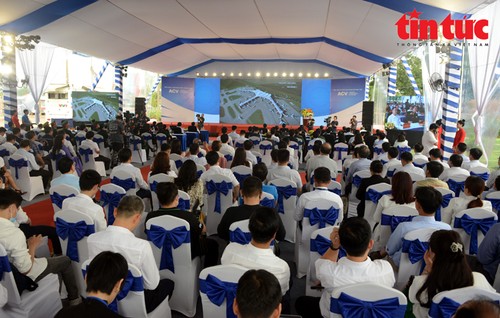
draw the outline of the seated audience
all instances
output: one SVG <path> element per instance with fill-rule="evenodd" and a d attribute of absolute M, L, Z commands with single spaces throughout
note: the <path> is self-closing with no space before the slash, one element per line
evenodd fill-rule
<path fill-rule="evenodd" d="M 336 177 L 338 170 L 336 161 L 330 158 L 330 155 L 332 151 L 332 146 L 326 142 L 321 145 L 320 150 L 320 154 L 310 159 L 306 164 L 306 176 L 309 181 L 315 169 L 319 167 L 325 167 L 329 169 L 331 176 Z"/>
<path fill-rule="evenodd" d="M 388 152 L 390 148 L 391 147 L 389 142 L 385 142 L 381 145 L 383 152 L 377 158 L 377 160 L 379 160 L 384 164 L 388 162 L 389 161 L 388 156 Z"/>
<path fill-rule="evenodd" d="M 246 153 L 246 157 L 248 161 L 250 161 L 251 164 L 254 165 L 258 163 L 257 158 L 251 151 L 254 145 L 253 146 L 253 141 L 249 140 L 245 140 L 244 143 L 244 148 Z"/>
<path fill-rule="evenodd" d="M 451 206 L 451 211 L 448 211 L 452 214 L 445 214 L 447 210 L 443 210 L 442 217 L 443 221 L 447 222 L 452 224 L 454 217 L 457 213 L 462 211 L 466 209 L 475 208 L 482 208 L 487 210 L 492 211 L 492 206 L 490 201 L 481 199 L 483 193 L 485 188 L 485 184 L 484 180 L 479 177 L 475 176 L 470 176 L 465 180 L 464 189 L 464 196 L 452 198 L 448 206 Z"/>
<path fill-rule="evenodd" d="M 347 184 L 351 184 L 355 173 L 364 170 L 369 170 L 369 169 L 371 162 L 371 160 L 367 158 L 370 156 L 370 151 L 368 147 L 366 146 L 360 146 L 362 147 L 357 147 L 358 149 L 358 158 L 360 159 L 354 162 L 350 165 L 348 173 L 345 180 Z"/>
<path fill-rule="evenodd" d="M 429 242 L 429 247 L 424 257 L 425 267 L 421 275 L 415 277 L 409 289 L 409 299 L 413 304 L 413 313 L 416 318 L 423 318 L 428 317 L 428 311 L 432 302 L 433 297 L 441 292 L 471 286 L 495 292 L 486 279 L 482 274 L 476 272 L 472 272 L 467 262 L 463 243 L 458 233 L 451 230 L 438 230 L 431 235 Z"/>
<path fill-rule="evenodd" d="M 238 195 L 240 186 L 238 181 L 231 170 L 222 168 L 218 165 L 219 161 L 219 157 L 218 153 L 214 151 L 209 151 L 206 156 L 206 159 L 209 166 L 209 169 L 203 173 L 200 177 L 200 181 L 201 181 L 204 187 L 207 180 L 209 180 L 212 176 L 221 175 L 225 176 L 230 178 L 233 186 L 233 200 L 237 200 L 236 199 Z"/>
<path fill-rule="evenodd" d="M 332 233 L 330 234 L 331 246 L 321 258 L 316 261 L 315 265 L 317 277 L 324 289 L 321 298 L 304 296 L 298 298 L 295 305 L 297 313 L 303 317 L 330 317 L 330 300 L 332 291 L 336 288 L 348 285 L 362 283 L 374 283 L 389 287 L 393 287 L 395 280 L 394 272 L 389 262 L 382 260 L 377 260 L 373 261 L 367 256 L 374 243 L 371 237 L 371 230 L 370 226 L 366 220 L 362 218 L 349 218 L 344 220 L 340 227 L 334 227 Z M 339 259 L 339 250 L 342 246 L 347 255 Z"/>
<path fill-rule="evenodd" d="M 49 185 L 50 179 L 52 177 L 52 173 L 47 170 L 43 169 L 43 164 L 42 166 L 38 165 L 42 162 L 37 161 L 34 155 L 29 151 L 31 150 L 30 145 L 30 141 L 26 139 L 20 141 L 20 147 L 14 154 L 19 155 L 28 161 L 28 170 L 30 176 L 41 176 L 43 181 L 44 188 L 47 189 Z"/>
<path fill-rule="evenodd" d="M 242 148 L 236 148 L 230 168 L 235 168 L 233 167 L 244 165 L 242 166 L 252 167 L 251 161 L 247 160 L 247 155 L 246 151 Z"/>
<path fill-rule="evenodd" d="M 236 293 L 236 297 L 233 303 L 233 311 L 238 318 L 250 318 L 254 317 L 271 318 L 279 318 L 282 308 L 281 304 L 282 296 L 280 285 L 276 277 L 271 273 L 262 269 L 257 270 L 249 270 L 239 279 Z"/>
<path fill-rule="evenodd" d="M 302 180 L 297 170 L 291 169 L 288 165 L 290 159 L 290 155 L 288 150 L 284 149 L 281 149 L 277 151 L 278 166 L 274 168 L 268 172 L 267 180 L 270 181 L 277 179 L 282 179 L 292 181 L 296 183 L 297 189 L 297 193 L 300 194 L 302 190 Z"/>
<path fill-rule="evenodd" d="M 207 161 L 205 157 L 203 155 L 202 157 L 198 157 L 198 155 L 200 152 L 200 148 L 198 143 L 192 143 L 189 147 L 189 154 L 190 155 L 186 154 L 186 160 L 193 160 L 196 164 L 200 165 L 205 166 L 207 165 Z"/>
<path fill-rule="evenodd" d="M 428 157 L 423 154 L 422 155 L 423 149 L 424 149 L 422 144 L 420 143 L 418 143 L 414 145 L 414 151 L 413 160 L 418 160 L 416 159 L 423 160 L 428 160 Z"/>
<path fill-rule="evenodd" d="M 159 152 L 155 157 L 152 164 L 151 165 L 151 169 L 150 176 L 151 176 L 162 173 L 162 174 L 166 174 L 168 176 L 176 178 L 178 176 L 177 175 L 171 168 L 169 155 L 165 152 Z"/>
<path fill-rule="evenodd" d="M 224 154 L 224 155 L 228 154 L 234 157 L 235 153 L 235 149 L 230 145 L 230 140 L 229 142 L 230 137 L 226 134 L 222 134 L 220 137 L 221 145 L 220 152 Z"/>
<path fill-rule="evenodd" d="M 467 149 L 467 145 L 464 143 L 459 143 L 455 151 L 456 154 L 460 155 L 463 159 L 463 163 L 469 163 L 470 161 L 470 159 L 465 153 Z"/>
<path fill-rule="evenodd" d="M 178 178 L 177 176 L 174 181 L 179 190 L 186 192 L 190 197 L 190 210 L 192 210 L 195 205 L 200 206 L 203 202 L 203 185 L 202 181 L 198 178 L 197 173 L 197 167 L 193 160 L 186 160 L 182 165 L 179 170 Z"/>
<path fill-rule="evenodd" d="M 453 318 L 496 318 L 500 317 L 500 306 L 498 303 L 484 299 L 478 299 L 474 300 L 470 300 L 462 304 L 457 310 Z"/>
<path fill-rule="evenodd" d="M 123 197 L 114 212 L 115 222 L 104 231 L 98 232 L 90 235 L 87 241 L 88 246 L 89 258 L 92 259 L 101 252 L 108 251 L 119 253 L 124 256 L 128 263 L 132 264 L 140 269 L 143 276 L 144 292 L 147 313 L 152 311 L 167 297 L 171 296 L 174 288 L 174 282 L 168 279 L 160 279 L 159 271 L 156 263 L 150 243 L 148 241 L 135 237 L 132 231 L 141 224 L 141 215 L 144 210 L 144 203 L 140 197 L 132 195 L 128 195 Z"/>
<path fill-rule="evenodd" d="M 107 222 L 104 215 L 103 207 L 93 202 L 93 199 L 99 190 L 99 188 L 101 181 L 101 176 L 96 170 L 85 170 L 82 174 L 79 180 L 79 183 L 81 191 L 77 196 L 68 198 L 63 201 L 62 209 L 72 209 L 88 215 L 92 218 L 95 224 L 95 228 L 96 232 L 105 230 L 107 226 Z"/>
<path fill-rule="evenodd" d="M 107 170 L 109 169 L 111 160 L 108 158 L 101 155 L 100 154 L 100 150 L 99 145 L 95 142 L 93 141 L 94 135 L 95 135 L 93 131 L 87 131 L 85 135 L 86 139 L 85 140 L 81 142 L 81 146 L 90 148 L 93 152 L 93 156 L 95 161 L 99 161 L 104 163 L 106 171 Z"/>
<path fill-rule="evenodd" d="M 392 177 L 392 176 L 395 172 L 396 169 L 402 167 L 400 160 L 397 159 L 399 155 L 399 151 L 396 147 L 392 147 L 387 151 L 388 161 L 384 165 L 383 171 L 382 175 L 385 176 Z"/>
<path fill-rule="evenodd" d="M 419 175 L 425 178 L 425 174 L 423 169 L 414 166 L 413 163 L 413 157 L 411 153 L 409 152 L 405 152 L 400 155 L 402 167 L 396 168 L 396 172 L 405 172 Z"/>
<path fill-rule="evenodd" d="M 171 143 L 171 154 L 176 154 L 182 156 L 184 156 L 184 152 L 182 150 L 182 145 L 181 140 L 177 139 L 173 139 Z"/>
<path fill-rule="evenodd" d="M 265 163 L 262 162 L 254 166 L 252 171 L 252 175 L 255 177 L 259 178 L 262 183 L 262 191 L 270 194 L 273 195 L 276 205 L 278 198 L 278 194 L 276 186 L 264 184 L 267 178 L 268 170 L 265 164 Z"/>
<path fill-rule="evenodd" d="M 52 180 L 50 184 L 51 188 L 60 185 L 68 185 L 80 191 L 79 178 L 76 173 L 75 163 L 70 158 L 66 157 L 62 157 L 57 164 L 58 168 L 62 175 Z"/>
<path fill-rule="evenodd" d="M 444 158 L 441 150 L 437 148 L 434 148 L 429 151 L 429 161 L 435 161 L 443 165 L 444 168 L 447 169 L 449 168 L 449 165 L 441 160 Z"/>
<path fill-rule="evenodd" d="M 217 152 L 219 156 L 219 166 L 222 168 L 227 168 L 227 160 L 224 156 L 224 155 L 221 151 L 220 152 L 222 143 L 220 141 L 217 140 L 213 141 L 210 147 L 210 150 Z M 206 157 L 206 154 L 205 155 Z"/>
<path fill-rule="evenodd" d="M 397 147 L 404 148 L 409 147 L 408 144 L 408 140 L 407 142 L 406 137 L 404 133 L 400 133 L 398 136 L 396 141 L 394 142 L 393 147 L 399 148 Z"/>
<path fill-rule="evenodd" d="M 108 307 L 115 299 L 121 290 L 126 278 L 128 274 L 128 264 L 125 258 L 121 254 L 108 251 L 104 251 L 97 255 L 89 264 L 85 275 L 86 289 L 87 296 L 83 302 L 75 306 L 69 307 L 62 309 L 56 314 L 55 318 L 103 317 L 118 318 L 122 316 L 114 312 Z"/>
<path fill-rule="evenodd" d="M 61 154 L 74 161 L 76 170 L 78 175 L 81 175 L 83 168 L 82 163 L 79 157 L 77 157 L 75 152 L 73 146 L 70 141 L 65 139 L 67 135 L 62 131 L 55 136 L 52 149 L 51 154 L 53 158 L 57 158 L 57 156 Z"/>
<path fill-rule="evenodd" d="M 320 155 L 320 153 L 322 142 L 321 140 L 316 140 L 315 142 L 314 140 L 313 147 L 309 150 L 308 150 L 304 158 L 305 163 L 306 162 L 315 157 L 316 156 Z"/>
<path fill-rule="evenodd" d="M 454 155 L 451 155 L 449 160 L 450 168 L 446 169 L 445 168 L 443 172 L 439 177 L 439 179 L 446 182 L 450 179 L 454 180 L 458 177 L 467 177 L 470 175 L 469 171 L 465 170 L 466 169 L 461 168 L 463 160 L 462 157 L 456 154 L 452 154 Z"/>
<path fill-rule="evenodd" d="M 360 201 L 357 207 L 357 213 L 358 217 L 364 217 L 365 211 L 365 199 L 366 191 L 368 187 L 376 184 L 383 183 L 390 184 L 390 180 L 382 176 L 383 166 L 380 160 L 375 160 L 371 162 L 370 167 L 371 176 L 368 178 L 363 178 L 359 187 L 356 194 L 356 198 Z"/>
<path fill-rule="evenodd" d="M 149 187 L 149 185 L 145 182 L 140 169 L 132 165 L 132 151 L 128 148 L 123 148 L 118 153 L 118 159 L 121 164 L 113 168 L 110 178 L 113 179 L 118 171 L 122 171 L 130 174 L 136 184 L 136 188 L 138 188 L 136 195 L 142 198 L 147 198 L 151 199 L 151 193 Z"/>
<path fill-rule="evenodd" d="M 11 189 L 17 192 L 22 195 L 23 194 L 25 194 L 17 185 L 9 170 L 6 168 L 4 159 L 0 156 L 0 188 L 5 189 Z"/>
<path fill-rule="evenodd" d="M 427 163 L 425 171 L 426 179 L 415 182 L 414 187 L 416 188 L 420 187 L 424 187 L 443 188 L 448 189 L 449 187 L 447 183 L 437 178 L 439 178 L 442 174 L 445 168 L 440 163 L 432 161 Z"/>
<path fill-rule="evenodd" d="M 68 305 L 76 305 L 81 302 L 80 295 L 70 258 L 66 256 L 59 256 L 47 258 L 41 258 L 35 257 L 35 251 L 42 242 L 42 235 L 31 236 L 27 239 L 23 232 L 11 221 L 15 218 L 20 207 L 22 200 L 21 195 L 12 190 L 8 190 L 0 189 L 0 243 L 6 250 L 10 263 L 21 273 L 38 282 L 51 273 L 58 274 L 65 284 L 68 294 Z"/>
<path fill-rule="evenodd" d="M 479 167 L 485 167 L 487 166 L 479 161 L 483 154 L 482 150 L 478 148 L 471 148 L 469 152 L 469 156 L 470 162 L 467 162 L 463 164 L 463 168 L 470 171 L 472 168 Z"/>

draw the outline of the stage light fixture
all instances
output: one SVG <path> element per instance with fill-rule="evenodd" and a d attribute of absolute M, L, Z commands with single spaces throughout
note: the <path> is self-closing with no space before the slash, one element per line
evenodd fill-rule
<path fill-rule="evenodd" d="M 290 77 L 294 77 L 295 74 L 293 72 L 289 74 Z"/>
<path fill-rule="evenodd" d="M 328 77 L 329 75 L 329 73 L 325 72 L 324 75 L 324 77 Z"/>
<path fill-rule="evenodd" d="M 239 74 L 238 72 L 238 76 L 242 77 L 240 76 L 244 75 L 240 72 Z"/>
<path fill-rule="evenodd" d="M 208 76 L 208 72 L 205 72 L 204 75 L 206 78 Z"/>
<path fill-rule="evenodd" d="M 232 73 L 231 71 L 230 76 L 233 77 L 234 75 L 233 71 Z"/>
<path fill-rule="evenodd" d="M 248 78 L 249 77 L 252 75 L 249 71 L 247 74 Z"/>
<path fill-rule="evenodd" d="M 299 72 L 301 73 L 298 73 L 299 78 L 300 77 L 303 77 L 303 73 Z"/>
<path fill-rule="evenodd" d="M 282 77 L 286 77 L 287 75 L 286 71 L 285 73 L 284 71 L 282 74 Z"/>
<path fill-rule="evenodd" d="M 261 73 L 260 72 L 256 72 L 255 76 L 256 74 L 256 77 L 260 77 L 261 75 Z"/>
<path fill-rule="evenodd" d="M 215 72 L 211 75 L 214 77 L 218 76 L 217 75 L 217 73 Z"/>
<path fill-rule="evenodd" d="M 307 77 L 311 77 L 311 73 L 307 73 L 306 77 L 307 75 Z"/>
<path fill-rule="evenodd" d="M 319 76 L 318 72 L 317 74 L 316 72 L 314 75 L 315 78 L 318 78 Z"/>
<path fill-rule="evenodd" d="M 224 77 L 227 75 L 224 73 L 222 73 L 221 76 Z"/>
<path fill-rule="evenodd" d="M 276 73 L 275 71 L 273 74 L 274 77 L 277 77 L 278 75 L 277 71 Z"/>
<path fill-rule="evenodd" d="M 268 72 L 266 73 L 266 77 L 270 77 L 271 74 Z"/>
<path fill-rule="evenodd" d="M 199 77 L 200 75 L 199 71 L 198 73 L 197 71 L 196 76 Z"/>

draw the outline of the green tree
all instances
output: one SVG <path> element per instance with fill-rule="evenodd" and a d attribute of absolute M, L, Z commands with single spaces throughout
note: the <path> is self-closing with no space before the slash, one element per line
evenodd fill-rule
<path fill-rule="evenodd" d="M 397 76 L 396 87 L 398 91 L 397 94 L 399 96 L 411 96 L 416 95 L 412 85 L 408 76 L 401 61 L 399 61 L 397 67 Z M 411 55 L 407 55 L 406 58 L 414 76 L 418 87 L 421 93 L 423 93 L 422 72 L 421 65 L 421 61 L 418 57 Z"/>

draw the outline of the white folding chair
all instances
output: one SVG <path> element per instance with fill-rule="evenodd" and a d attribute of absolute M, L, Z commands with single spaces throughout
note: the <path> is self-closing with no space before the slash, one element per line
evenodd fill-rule
<path fill-rule="evenodd" d="M 258 151 L 256 150 L 252 150 L 254 151 L 250 151 L 253 153 L 257 160 L 257 163 L 259 163 L 263 162 L 263 158 L 262 154 Z"/>
<path fill-rule="evenodd" d="M 75 140 L 77 147 L 77 148 L 81 146 L 82 141 L 86 140 L 86 132 L 84 131 L 80 131 L 74 136 Z"/>
<path fill-rule="evenodd" d="M 182 165 L 185 159 L 185 158 L 177 154 L 173 153 L 171 153 L 170 156 L 170 160 L 174 161 L 175 163 L 176 168 L 179 169 Z"/>
<path fill-rule="evenodd" d="M 444 222 L 451 225 L 452 211 L 452 206 L 450 205 L 450 201 L 454 198 L 454 194 L 451 190 L 444 188 L 434 188 L 442 194 L 442 200 L 441 207 L 436 212 L 435 216 L 436 220 Z"/>
<path fill-rule="evenodd" d="M 451 315 L 455 313 L 459 306 L 469 300 L 480 299 L 489 300 L 495 302 L 500 302 L 500 294 L 475 287 L 466 287 L 464 288 L 456 289 L 439 293 L 433 297 L 429 313 L 429 318 L 451 318 Z"/>
<path fill-rule="evenodd" d="M 348 154 L 348 145 L 345 143 L 337 143 L 334 145 L 333 152 L 333 160 L 336 160 L 337 164 L 337 167 L 340 168 L 343 166 L 343 161 L 347 158 Z"/>
<path fill-rule="evenodd" d="M 87 146 L 80 146 L 78 150 L 82 160 L 83 170 L 94 170 L 98 172 L 101 176 L 105 177 L 106 175 L 106 171 L 105 167 L 104 162 L 99 161 L 95 161 L 95 159 L 93 156 L 93 150 Z"/>
<path fill-rule="evenodd" d="M 205 181 L 205 187 L 207 190 L 207 206 L 206 211 L 207 215 L 206 222 L 207 235 L 212 235 L 217 233 L 217 227 L 225 212 L 233 203 L 233 186 L 230 178 L 222 175 L 216 175 Z"/>
<path fill-rule="evenodd" d="M 400 205 L 396 205 L 388 208 L 382 211 L 380 223 L 375 231 L 375 241 L 377 246 L 373 248 L 376 250 L 385 247 L 388 241 L 390 236 L 395 229 L 399 223 L 411 221 L 415 216 L 418 216 L 418 211 L 414 208 L 408 206 Z"/>
<path fill-rule="evenodd" d="M 57 312 L 62 308 L 61 298 L 59 292 L 59 283 L 58 276 L 54 274 L 49 274 L 38 282 L 38 288 L 32 292 L 25 290 L 20 296 L 9 262 L 6 249 L 0 244 L 0 261 L 3 265 L 0 269 L 0 282 L 7 290 L 7 304 L 2 308 L 0 308 L 0 317 L 25 318 L 37 318 L 54 317 Z"/>
<path fill-rule="evenodd" d="M 477 166 L 477 167 L 470 168 L 470 175 L 473 176 L 477 176 L 484 180 L 486 182 L 488 179 L 490 175 L 490 170 L 486 167 L 481 166 Z"/>
<path fill-rule="evenodd" d="M 329 191 L 334 193 L 340 196 L 341 194 L 341 184 L 339 182 L 335 181 L 332 178 L 332 180 L 327 187 Z"/>
<path fill-rule="evenodd" d="M 179 201 L 178 208 L 182 210 L 189 211 L 190 211 L 191 200 L 190 195 L 186 192 L 180 190 L 178 191 Z M 200 203 L 201 205 L 201 202 Z"/>
<path fill-rule="evenodd" d="M 121 187 L 126 191 L 128 195 L 135 195 L 138 189 L 137 186 L 138 188 L 134 175 L 126 171 L 115 171 L 111 176 L 111 183 L 117 185 Z"/>
<path fill-rule="evenodd" d="M 146 132 L 141 134 L 142 139 L 144 140 L 148 147 L 150 151 L 150 153 L 154 155 L 155 154 L 157 149 L 158 149 L 153 143 L 153 137 L 151 134 L 151 133 Z"/>
<path fill-rule="evenodd" d="M 191 259 L 190 227 L 188 222 L 179 218 L 165 215 L 153 218 L 147 221 L 146 228 L 156 262 L 159 269 L 161 278 L 167 278 L 174 281 L 175 287 L 173 294 L 170 300 L 170 305 L 172 309 L 181 313 L 189 317 L 193 317 L 196 313 L 196 306 L 199 288 L 198 281 L 201 265 L 200 257 Z M 170 251 L 163 251 L 164 246 L 162 241 L 152 241 L 152 237 L 162 235 L 153 235 L 153 231 L 160 231 L 160 233 L 167 231 L 174 232 L 183 237 L 179 246 L 172 246 Z M 166 258 L 171 258 L 173 267 L 170 269 Z"/>
<path fill-rule="evenodd" d="M 274 208 L 276 207 L 276 203 L 277 203 L 273 195 L 269 193 L 265 192 L 262 192 L 260 203 L 260 205 L 267 207 Z"/>
<path fill-rule="evenodd" d="M 498 213 L 500 210 L 500 191 L 495 191 L 487 193 L 485 199 L 491 202 L 493 211 L 498 214 Z"/>
<path fill-rule="evenodd" d="M 463 196 L 465 181 L 468 176 L 462 175 L 457 175 L 452 178 L 448 179 L 447 183 L 449 187 L 450 190 L 454 192 L 455 196 L 456 197 Z"/>
<path fill-rule="evenodd" d="M 173 182 L 174 178 L 163 173 L 159 173 L 149 177 L 148 180 L 149 185 L 151 190 L 152 200 L 152 207 L 153 211 L 159 210 L 160 206 L 158 198 L 156 191 L 157 184 L 161 182 Z"/>
<path fill-rule="evenodd" d="M 248 219 L 240 221 L 234 222 L 230 225 L 229 230 L 229 242 L 232 243 L 237 243 L 243 245 L 249 244 L 251 240 L 251 234 L 249 228 L 248 229 L 249 223 L 249 219 Z"/>
<path fill-rule="evenodd" d="M 297 192 L 297 186 L 295 182 L 283 179 L 270 180 L 269 184 L 276 186 L 278 193 L 278 213 L 282 221 L 285 228 L 286 232 L 285 240 L 294 243 L 296 238 L 296 233 L 297 223 L 294 218 L 295 208 L 296 210 Z"/>
<path fill-rule="evenodd" d="M 93 138 L 93 141 L 96 142 L 99 147 L 100 151 L 100 155 L 105 157 L 111 159 L 111 155 L 109 147 L 106 147 L 105 145 L 105 141 L 103 136 L 99 134 L 95 134 Z"/>
<path fill-rule="evenodd" d="M 152 312 L 148 313 L 146 311 L 146 307 L 143 286 L 143 277 L 139 268 L 129 263 L 128 266 L 129 273 L 127 279 L 133 280 L 134 284 L 128 285 L 124 284 L 120 292 L 115 299 L 117 305 L 118 313 L 119 314 L 125 317 L 137 317 L 160 318 L 171 318 L 171 309 L 170 309 L 168 297 L 157 306 Z M 87 260 L 81 265 L 81 270 L 84 279 L 91 260 Z"/>
<path fill-rule="evenodd" d="M 242 165 L 241 165 L 231 168 L 231 170 L 236 178 L 240 184 L 241 187 L 242 185 L 244 180 L 248 177 L 252 176 L 252 169 L 249 167 Z"/>
<path fill-rule="evenodd" d="M 221 318 L 228 317 L 227 312 L 233 313 L 233 303 L 239 279 L 248 269 L 238 265 L 231 264 L 229 265 L 219 265 L 207 268 L 201 271 L 199 276 L 200 284 L 200 294 L 204 318 Z M 215 295 L 214 291 L 224 291 L 226 296 L 222 300 L 216 296 Z"/>
<path fill-rule="evenodd" d="M 158 133 L 157 135 L 156 133 L 156 139 L 157 149 L 160 150 L 162 144 L 167 143 L 167 138 L 166 134 L 162 133 Z"/>
<path fill-rule="evenodd" d="M 114 210 L 118 205 L 120 201 L 127 193 L 123 188 L 115 184 L 110 183 L 100 186 L 100 201 L 104 209 L 108 225 L 112 225 L 114 222 Z"/>
<path fill-rule="evenodd" d="M 65 184 L 61 184 L 61 185 L 54 186 L 50 188 L 49 193 L 50 193 L 50 197 L 54 211 L 54 213 L 59 211 L 60 209 L 61 211 L 62 205 L 64 200 L 69 197 L 73 197 L 79 194 L 80 192 L 79 190 L 71 186 Z"/>
<path fill-rule="evenodd" d="M 379 145 L 375 145 L 373 148 L 373 160 L 377 160 L 378 157 L 384 152 L 382 148 L 382 146 L 380 143 Z"/>
<path fill-rule="evenodd" d="M 267 167 L 269 167 L 272 161 L 271 156 L 271 152 L 273 148 L 273 144 L 271 141 L 267 140 L 262 140 L 264 141 L 261 141 L 258 147 L 260 152 L 262 156 L 262 162 L 264 162 L 265 163 Z"/>
<path fill-rule="evenodd" d="M 298 142 L 294 141 L 290 141 L 289 146 L 290 148 L 294 149 L 294 159 L 296 159 L 297 163 L 297 168 L 298 166 L 299 161 L 302 157 L 302 152 L 301 147 L 300 147 Z"/>
<path fill-rule="evenodd" d="M 14 153 L 10 153 L 10 151 L 6 148 L 5 144 L 1 144 L 3 145 L 0 145 L 0 158 L 1 156 L 4 160 L 5 166 L 8 170 L 10 168 L 9 163 L 9 161 L 8 163 L 10 156 Z"/>
<path fill-rule="evenodd" d="M 250 136 L 249 139 L 250 140 L 253 142 L 254 146 L 258 145 L 261 141 L 261 140 L 260 136 Z"/>
<path fill-rule="evenodd" d="M 360 201 L 356 198 L 356 194 L 360 184 L 361 184 L 362 179 L 368 178 L 371 176 L 371 172 L 368 170 L 357 171 L 353 176 L 352 186 L 351 189 L 351 194 L 350 192 L 349 197 L 348 214 L 347 212 L 348 217 L 356 217 L 357 215 L 357 205 L 358 205 Z"/>
<path fill-rule="evenodd" d="M 427 166 L 425 165 L 430 161 L 427 159 L 428 160 L 421 158 L 416 158 L 413 162 L 414 166 L 419 168 L 423 169 Z"/>
<path fill-rule="evenodd" d="M 18 154 L 14 154 L 9 158 L 10 172 L 19 188 L 26 192 L 26 194 L 22 195 L 23 199 L 27 201 L 31 201 L 35 197 L 40 194 L 45 194 L 42 178 L 41 176 L 35 176 L 33 177 L 29 175 L 28 166 L 28 162 L 25 158 Z"/>
<path fill-rule="evenodd" d="M 384 183 L 380 183 L 367 187 L 365 195 L 365 209 L 364 218 L 367 220 L 373 230 L 374 225 L 379 221 L 374 219 L 374 215 L 378 202 L 383 195 L 387 195 L 391 194 L 391 185 Z"/>
<path fill-rule="evenodd" d="M 85 213 L 70 209 L 65 209 L 55 213 L 54 218 L 56 229 L 61 245 L 63 253 L 71 259 L 74 273 L 79 273 L 82 263 L 89 258 L 87 240 L 88 236 L 95 232 L 95 225 L 93 219 Z M 85 297 L 86 293 L 85 283 L 80 275 L 76 275 L 76 278 L 81 295 Z M 76 232 L 76 228 L 81 229 L 84 235 L 77 240 L 74 236 Z"/>
<path fill-rule="evenodd" d="M 408 232 L 403 239 L 402 251 L 400 261 L 399 269 L 397 275 L 396 283 L 395 287 L 399 290 L 403 290 L 408 282 L 408 281 L 412 275 L 416 276 L 420 275 L 425 266 L 424 255 L 428 247 L 428 242 L 432 233 L 438 229 L 425 228 Z"/>
<path fill-rule="evenodd" d="M 377 317 L 371 315 L 371 308 L 378 306 L 376 301 L 385 301 L 380 310 L 385 313 L 384 317 L 404 318 L 407 304 L 407 298 L 403 293 L 395 289 L 378 284 L 366 283 L 361 284 L 355 284 L 337 288 L 332 293 L 332 306 L 333 312 L 330 312 L 330 318 L 349 317 L 365 317 L 363 316 Z M 364 306 L 365 302 L 370 302 L 372 306 Z M 355 311 L 358 315 L 354 315 Z"/>
<path fill-rule="evenodd" d="M 196 163 L 197 170 L 197 174 L 198 178 L 206 171 L 206 169 L 203 165 L 197 164 Z"/>
<path fill-rule="evenodd" d="M 464 252 L 476 256 L 478 247 L 484 238 L 484 236 L 491 227 L 492 226 L 497 223 L 498 217 L 494 212 L 481 208 L 470 208 L 456 213 L 452 220 L 452 229 L 458 232 L 465 246 Z"/>
<path fill-rule="evenodd" d="M 131 135 L 129 139 L 129 147 L 132 153 L 132 162 L 144 164 L 147 160 L 146 153 L 145 149 L 142 148 L 142 138 L 138 136 L 132 135 Z"/>
<path fill-rule="evenodd" d="M 300 278 L 306 275 L 309 267 L 310 245 L 310 241 L 311 235 L 315 230 L 330 226 L 338 225 L 343 220 L 343 212 L 336 202 L 325 199 L 319 199 L 317 200 L 307 202 L 304 209 L 304 215 L 302 221 L 302 229 L 297 226 L 297 240 L 295 244 L 295 258 L 297 266 L 297 277 Z"/>
<path fill-rule="evenodd" d="M 306 278 L 306 288 L 305 292 L 306 296 L 321 297 L 322 291 L 319 289 L 313 289 L 310 287 L 319 285 L 319 281 L 316 276 L 315 263 L 327 250 L 330 246 L 331 242 L 329 238 L 334 226 L 328 226 L 327 227 L 313 231 L 310 238 L 309 265 Z"/>
<path fill-rule="evenodd" d="M 62 175 L 58 168 L 58 163 L 60 159 L 64 156 L 65 156 L 65 152 L 62 150 L 61 149 L 57 155 L 55 155 L 52 153 L 49 155 L 52 167 L 53 172 L 53 176 L 52 179 L 54 179 Z"/>

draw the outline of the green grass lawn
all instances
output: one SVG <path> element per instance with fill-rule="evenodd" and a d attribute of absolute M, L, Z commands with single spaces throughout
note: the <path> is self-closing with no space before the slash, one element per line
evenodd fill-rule
<path fill-rule="evenodd" d="M 236 114 L 234 110 L 230 105 L 228 108 L 229 113 L 231 117 L 231 118 L 235 119 L 236 118 Z"/>
<path fill-rule="evenodd" d="M 251 124 L 260 124 L 264 123 L 264 119 L 263 114 L 261 110 L 256 110 L 248 119 L 248 123 Z"/>

